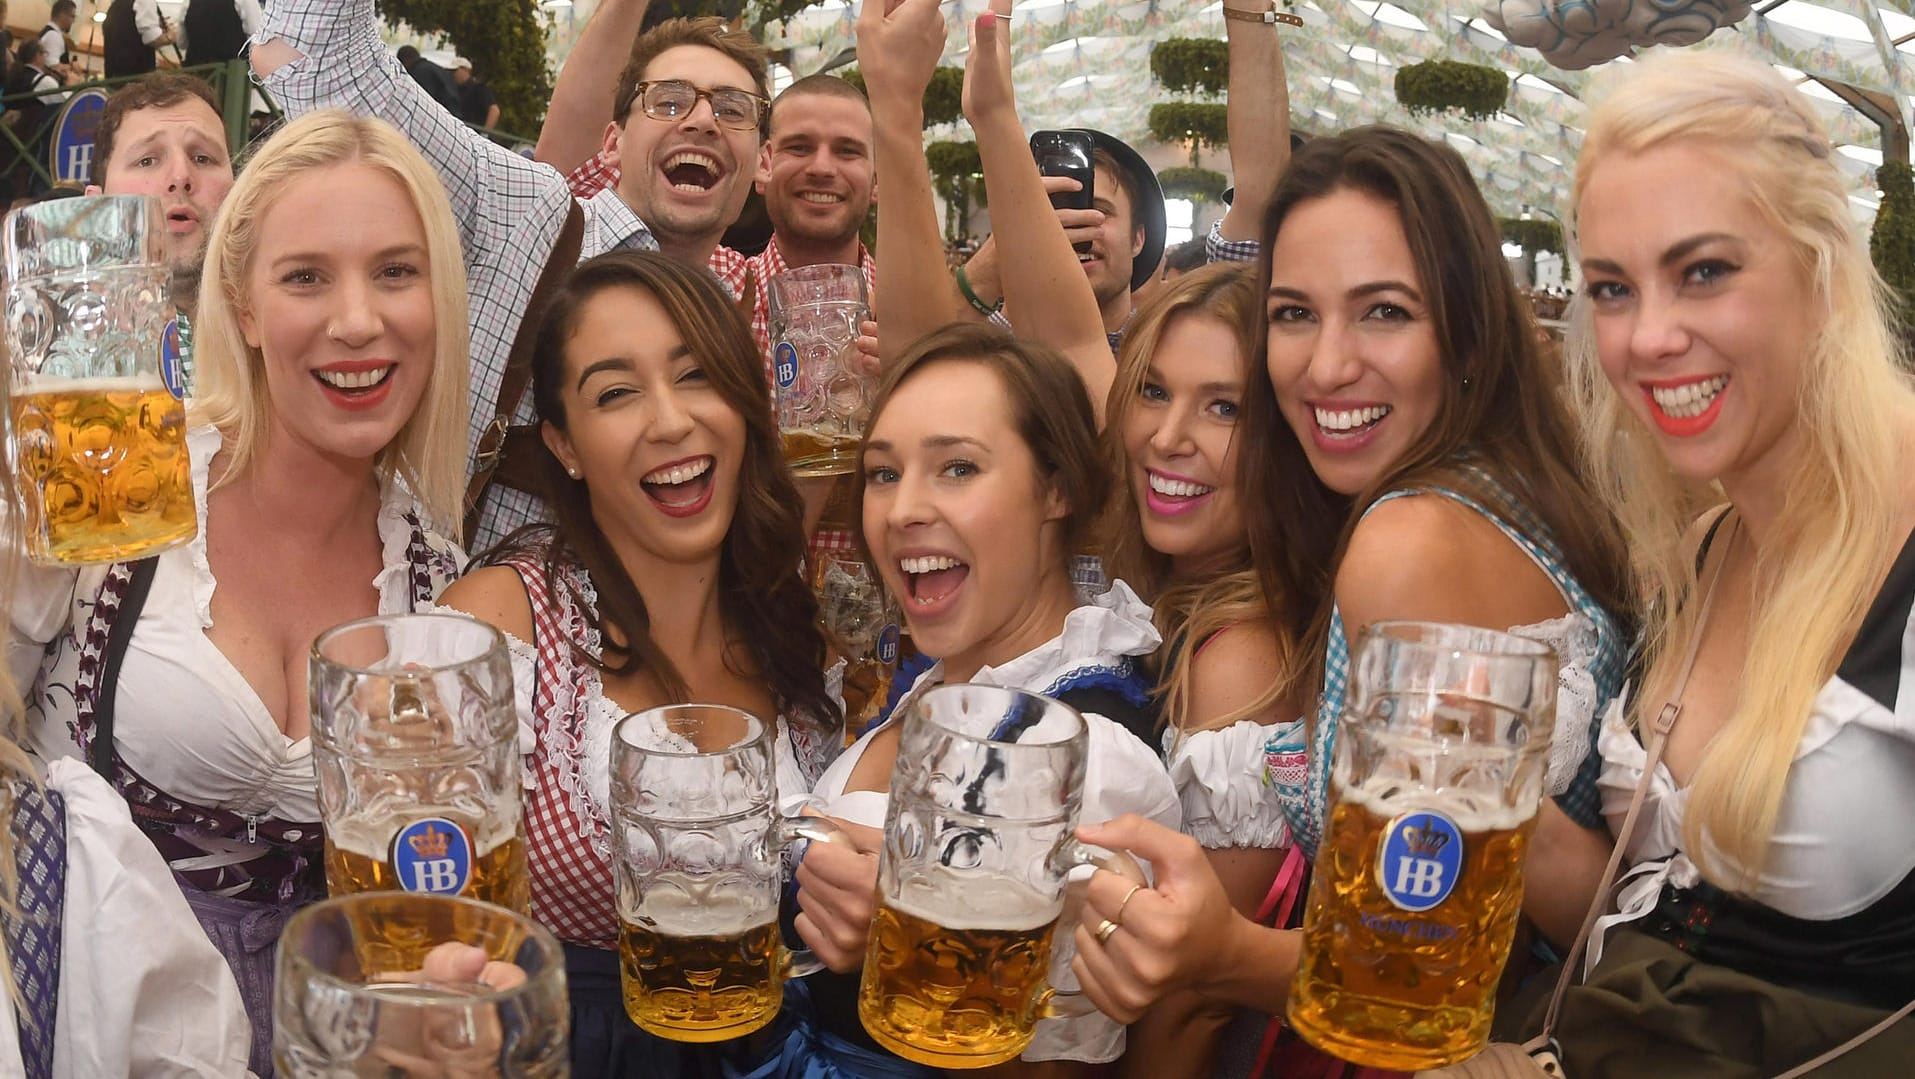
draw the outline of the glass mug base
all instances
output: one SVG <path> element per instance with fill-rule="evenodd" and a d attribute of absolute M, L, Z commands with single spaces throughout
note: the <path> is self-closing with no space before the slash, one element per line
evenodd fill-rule
<path fill-rule="evenodd" d="M 1409 1008 L 1396 1001 L 1331 990 L 1292 997 L 1287 1008 L 1287 1021 L 1308 1044 L 1332 1056 L 1359 1066 L 1412 1073 L 1452 1065 L 1476 1055 L 1489 1041 L 1491 1013 L 1471 1008 Z M 1351 1033 L 1355 1028 L 1376 1032 L 1373 1038 Z M 1339 1017 L 1335 1023 L 1325 1021 L 1331 1016 Z"/>

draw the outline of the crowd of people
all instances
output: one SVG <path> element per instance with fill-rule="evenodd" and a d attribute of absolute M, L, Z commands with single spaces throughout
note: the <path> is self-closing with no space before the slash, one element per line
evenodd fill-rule
<path fill-rule="evenodd" d="M 517 688 L 533 916 L 565 945 L 574 1076 L 932 1076 L 869 1038 L 856 1012 L 901 719 L 927 688 L 962 681 L 1043 692 L 1077 708 L 1090 728 L 1080 838 L 1147 862 L 1149 884 L 1103 869 L 1090 878 L 1061 990 L 1081 990 L 1096 1012 L 1047 1020 L 1007 1074 L 1041 1076 L 1339 1075 L 1284 1027 L 1305 884 L 1322 838 L 1353 643 L 1373 623 L 1414 619 L 1502 629 L 1549 643 L 1561 659 L 1559 711 L 1498 1032 L 1535 1034 L 1554 971 L 1605 905 L 1553 1033 L 1574 1075 L 1765 1076 L 1800 1065 L 1915 999 L 1915 703 L 1899 697 L 1915 666 L 1915 389 L 1818 111 L 1769 67 L 1716 52 L 1674 52 L 1628 66 L 1592 104 L 1565 215 L 1581 277 L 1562 350 L 1545 346 L 1480 189 L 1453 148 L 1385 126 L 1290 140 L 1281 26 L 1245 0 L 1224 0 L 1233 201 L 1207 235 L 1167 256 L 1162 192 L 1136 149 L 1096 131 L 1090 209 L 1052 207 L 1079 183 L 1039 171 L 1013 94 L 1008 3 L 973 22 L 962 96 L 991 195 L 993 235 L 952 263 L 926 162 L 922 99 L 949 36 L 938 0 L 867 3 L 856 20 L 863 90 L 824 74 L 770 97 L 766 48 L 717 18 L 646 20 L 646 0 L 602 0 L 561 75 L 533 158 L 495 146 L 380 41 L 374 0 L 274 0 L 249 53 L 259 80 L 293 117 L 236 167 L 212 92 L 187 74 L 155 72 L 111 97 L 97 143 L 96 189 L 158 197 L 182 338 L 198 537 L 151 559 L 79 570 L 1 563 L 9 627 L 0 865 L 65 841 L 65 945 L 52 972 L 8 930 L 0 1066 L 59 1076 L 272 1074 L 271 945 L 286 915 L 324 895 L 306 660 L 320 630 L 375 613 L 454 609 L 504 632 Z M 796 872 L 792 931 L 830 969 L 792 984 L 778 1022 L 755 1036 L 694 1046 L 641 1032 L 620 995 L 607 781 L 611 727 L 628 712 L 690 700 L 776 717 L 778 788 L 833 819 L 849 841 L 811 844 Z M 876 389 L 850 491 L 790 473 L 774 416 L 766 281 L 789 268 L 859 266 L 873 298 L 858 350 Z M 840 664 L 802 566 L 833 543 L 860 550 L 901 610 L 915 651 L 876 722 L 847 730 Z M 1815 1074 L 1895 1075 L 1915 1049 L 1915 1026 L 1897 1024 Z M 720 243 L 755 186 L 774 226 L 768 247 L 748 256 Z M 1623 816 L 1647 784 L 1614 896 L 1597 896 Z M 853 537 L 817 527 L 833 494 L 851 499 Z M 16 987 L 56 984 L 57 1017 Z M 859 238 L 884 180 L 875 249 Z M 0 875 L 33 912 L 30 874 Z"/>

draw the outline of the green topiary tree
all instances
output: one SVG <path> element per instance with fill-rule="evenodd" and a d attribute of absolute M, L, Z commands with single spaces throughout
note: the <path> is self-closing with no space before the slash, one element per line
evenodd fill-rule
<path fill-rule="evenodd" d="M 1187 143 L 1191 150 L 1191 167 L 1196 168 L 1200 165 L 1199 148 L 1220 149 L 1228 144 L 1228 119 L 1227 106 L 1222 104 L 1172 102 L 1153 105 L 1148 114 L 1148 127 L 1153 136 L 1164 142 Z"/>
<path fill-rule="evenodd" d="M 1228 84 L 1228 47 L 1225 41 L 1218 39 L 1171 38 L 1159 42 L 1151 49 L 1150 66 L 1159 83 L 1169 90 L 1214 95 L 1225 92 Z"/>
<path fill-rule="evenodd" d="M 1915 173 L 1908 162 L 1888 160 L 1876 170 L 1876 180 L 1882 195 L 1870 238 L 1870 254 L 1876 269 L 1901 301 L 1902 314 L 1905 318 L 1915 311 L 1910 305 L 1915 302 Z"/>
<path fill-rule="evenodd" d="M 1489 119 L 1505 107 L 1510 79 L 1501 71 L 1493 67 L 1443 60 L 1433 60 L 1405 66 L 1396 73 L 1394 84 L 1397 100 L 1416 114 L 1444 111 L 1459 111 L 1473 119 Z"/>
<path fill-rule="evenodd" d="M 938 192 L 944 199 L 946 207 L 946 239 L 955 241 L 968 218 L 973 197 L 981 204 L 987 204 L 987 196 L 983 185 L 981 160 L 975 143 L 971 141 L 936 141 L 926 146 L 927 165 Z"/>
<path fill-rule="evenodd" d="M 1165 198 L 1185 198 L 1198 204 L 1219 201 L 1228 183 L 1227 177 L 1220 172 L 1205 168 L 1174 167 L 1164 169 L 1157 174 Z"/>
<path fill-rule="evenodd" d="M 1538 251 L 1548 251 L 1560 254 L 1565 252 L 1562 228 L 1556 221 L 1543 219 L 1501 218 L 1499 222 L 1500 232 L 1503 240 L 1520 246 L 1528 253 L 1533 254 Z"/>
<path fill-rule="evenodd" d="M 935 70 L 926 90 L 923 103 L 925 127 L 954 122 L 962 118 L 963 68 L 942 66 Z M 837 73 L 864 93 L 869 93 L 860 71 L 854 67 Z"/>
<path fill-rule="evenodd" d="M 501 129 L 530 137 L 538 134 L 551 94 L 551 77 L 546 60 L 547 29 L 536 0 L 377 0 L 379 12 L 389 21 L 406 23 L 423 34 L 443 34 L 460 55 L 473 59 L 498 99 Z"/>

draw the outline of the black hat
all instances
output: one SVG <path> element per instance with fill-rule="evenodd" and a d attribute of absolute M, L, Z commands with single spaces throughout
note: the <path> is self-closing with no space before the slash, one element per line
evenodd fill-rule
<path fill-rule="evenodd" d="M 1108 153 L 1132 179 L 1133 183 L 1143 194 L 1141 205 L 1133 206 L 1133 227 L 1140 222 L 1146 231 L 1144 245 L 1133 260 L 1132 290 L 1138 289 L 1151 279 L 1158 267 L 1165 247 L 1167 228 L 1163 196 L 1155 172 L 1140 154 L 1127 144 L 1111 135 L 1092 129 L 1080 129 L 1091 136 L 1095 147 Z"/>

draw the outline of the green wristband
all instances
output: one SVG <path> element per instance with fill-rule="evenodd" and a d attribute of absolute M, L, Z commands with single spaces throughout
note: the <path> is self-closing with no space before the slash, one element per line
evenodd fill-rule
<path fill-rule="evenodd" d="M 968 280 L 964 266 L 960 266 L 955 269 L 954 277 L 964 297 L 978 312 L 988 318 L 994 316 L 1002 306 L 1001 299 L 996 307 L 985 304 L 977 295 Z"/>

